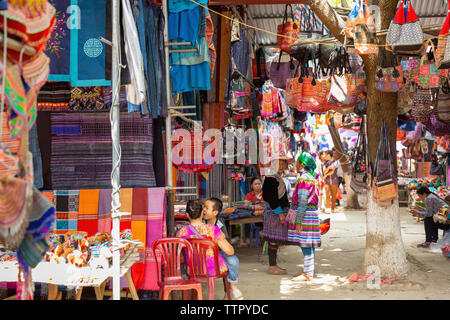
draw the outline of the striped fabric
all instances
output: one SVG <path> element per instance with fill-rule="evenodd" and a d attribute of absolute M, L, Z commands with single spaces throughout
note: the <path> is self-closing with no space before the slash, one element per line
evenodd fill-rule
<path fill-rule="evenodd" d="M 302 247 L 313 248 L 321 246 L 321 239 L 320 222 L 317 211 L 305 213 L 302 224 L 302 231 L 299 233 L 294 230 L 290 229 L 288 231 L 288 236 L 289 242 L 293 242 L 296 243 Z"/>
<path fill-rule="evenodd" d="M 53 199 L 56 210 L 56 226 L 54 232 L 56 234 L 64 234 L 69 231 L 74 231 L 78 230 L 78 221 L 79 199 L 79 190 L 74 190 L 72 191 L 54 191 L 53 195 Z"/>
<path fill-rule="evenodd" d="M 202 123 L 204 130 L 213 129 L 213 128 L 218 129 L 222 129 L 225 125 L 225 111 L 226 103 L 207 103 L 203 105 L 203 112 Z"/>
<path fill-rule="evenodd" d="M 52 146 L 51 155 L 52 189 L 68 189 L 107 188 L 111 186 L 112 159 L 111 158 L 112 150 L 111 129 L 108 115 L 103 113 L 51 113 Z M 133 187 L 151 187 L 156 185 L 153 169 L 152 156 L 153 141 L 152 136 L 152 120 L 148 118 L 142 118 L 137 114 L 120 113 L 120 133 L 122 154 L 121 173 L 121 184 L 122 188 Z"/>
<path fill-rule="evenodd" d="M 37 102 L 38 111 L 67 111 L 71 95 L 70 94 L 70 82 L 47 82 L 41 89 L 37 98 Z"/>
<path fill-rule="evenodd" d="M 98 232 L 102 233 L 103 232 L 111 232 L 112 225 L 111 214 L 112 189 L 102 189 L 99 193 L 98 216 Z"/>
<path fill-rule="evenodd" d="M 41 51 L 36 56 L 36 57 L 30 60 L 25 64 L 23 66 L 23 75 L 27 82 L 31 85 L 38 90 L 44 85 L 49 75 L 50 71 L 50 60 L 45 53 Z"/>
<path fill-rule="evenodd" d="M 78 224 L 78 230 L 87 232 L 89 237 L 96 234 L 98 230 L 98 212 L 99 196 L 100 190 L 96 189 L 97 190 L 80 190 L 79 195 L 79 201 Z"/>

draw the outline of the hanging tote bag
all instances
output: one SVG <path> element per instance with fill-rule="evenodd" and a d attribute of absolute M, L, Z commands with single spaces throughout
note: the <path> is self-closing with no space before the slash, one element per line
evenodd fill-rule
<path fill-rule="evenodd" d="M 354 36 L 355 52 L 360 55 L 364 55 L 377 54 L 378 51 L 375 21 L 370 14 L 368 8 L 366 4 L 367 0 L 361 0 L 360 7 L 356 21 L 355 19 Z"/>
<path fill-rule="evenodd" d="M 396 13 L 390 24 L 386 38 L 386 42 L 395 54 L 404 53 L 417 53 L 421 51 L 423 44 L 423 33 L 419 19 L 414 10 L 411 3 L 411 0 L 400 0 Z"/>
<path fill-rule="evenodd" d="M 281 62 L 281 57 L 283 53 L 281 50 L 278 62 L 273 61 L 270 66 L 269 71 L 269 77 L 273 84 L 276 88 L 285 89 L 286 87 L 286 79 L 293 78 L 295 77 L 299 63 L 300 62 L 296 61 L 291 57 L 289 62 Z"/>
<path fill-rule="evenodd" d="M 354 39 L 354 30 L 356 19 L 358 15 L 360 8 L 360 1 L 355 1 L 353 5 L 353 7 L 347 18 L 346 22 L 345 23 L 345 36 L 350 39 Z"/>
<path fill-rule="evenodd" d="M 374 172 L 375 176 L 373 182 L 373 200 L 380 206 L 388 206 L 392 205 L 392 201 L 398 197 L 398 191 L 394 171 L 395 165 L 394 167 L 393 157 L 390 146 L 388 129 L 385 122 L 383 120 L 380 137 L 380 141 L 377 154 Z"/>
<path fill-rule="evenodd" d="M 409 113 L 412 109 L 413 108 L 414 90 L 413 86 L 411 82 L 406 82 L 403 86 L 399 91 L 397 97 L 398 114 L 405 114 Z"/>
<path fill-rule="evenodd" d="M 391 67 L 386 67 L 385 61 L 386 59 L 386 49 L 381 49 L 383 50 L 381 66 L 377 66 L 377 71 L 375 76 L 376 84 L 376 89 L 380 91 L 387 92 L 398 92 L 403 86 L 403 70 L 401 66 L 397 65 L 393 62 L 396 61 L 396 57 L 392 57 L 393 63 Z"/>
<path fill-rule="evenodd" d="M 450 94 L 442 92 L 442 90 L 439 90 L 439 92 L 436 111 L 436 115 L 437 119 L 441 121 L 446 123 L 450 123 Z"/>
<path fill-rule="evenodd" d="M 428 122 L 435 100 L 433 89 L 425 89 L 417 88 L 414 95 L 413 103 L 413 107 L 411 113 L 412 120 L 426 124 Z"/>
<path fill-rule="evenodd" d="M 450 134 L 450 123 L 446 123 L 439 121 L 436 117 L 435 112 L 433 112 L 430 117 L 429 121 L 426 126 L 426 130 L 436 137 L 441 137 Z"/>
<path fill-rule="evenodd" d="M 351 180 L 350 187 L 357 193 L 363 192 L 367 187 L 367 179 L 368 175 L 367 166 L 367 145 L 365 131 L 365 126 L 364 117 L 362 117 L 358 138 L 356 146 L 356 152 L 355 157 L 353 163 L 352 175 Z"/>
<path fill-rule="evenodd" d="M 420 59 L 417 57 L 410 57 L 410 58 L 403 60 L 402 60 L 401 64 L 403 71 L 405 79 L 410 82 L 414 82 L 419 73 L 419 67 Z"/>
<path fill-rule="evenodd" d="M 420 61 L 419 73 L 416 79 L 416 82 L 420 88 L 425 89 L 435 88 L 439 88 L 440 84 L 440 73 L 436 66 L 436 63 L 429 60 L 427 52 L 425 52 Z M 433 54 L 435 54 L 434 46 L 433 42 L 430 40 L 426 43 L 431 45 Z"/>
<path fill-rule="evenodd" d="M 450 27 L 450 0 L 448 3 L 449 8 L 447 17 L 443 25 L 438 37 L 438 43 L 436 53 L 436 64 L 439 69 L 441 69 L 441 67 L 446 51 Z M 447 66 L 450 67 L 450 65 Z"/>
<path fill-rule="evenodd" d="M 280 49 L 290 54 L 290 49 L 291 45 L 295 42 L 295 39 L 298 39 L 298 35 L 300 31 L 301 21 L 295 21 L 294 17 L 294 13 L 293 9 L 291 5 L 285 5 L 285 11 L 282 24 L 277 26 L 277 34 L 286 36 L 287 37 L 277 36 L 277 42 Z M 292 21 L 288 21 L 289 17 L 288 16 L 288 9 L 290 9 L 290 17 Z"/>
<path fill-rule="evenodd" d="M 324 107 L 325 100 L 326 94 L 326 88 L 324 88 L 324 81 L 318 79 L 317 73 L 317 68 L 314 64 L 313 70 L 310 72 L 306 64 L 302 69 L 302 73 L 298 81 L 301 82 L 302 90 L 300 106 L 298 110 L 301 111 L 310 111 L 317 112 Z"/>

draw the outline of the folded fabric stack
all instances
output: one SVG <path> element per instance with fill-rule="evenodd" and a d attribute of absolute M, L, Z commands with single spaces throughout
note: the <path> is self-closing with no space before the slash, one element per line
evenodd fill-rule
<path fill-rule="evenodd" d="M 255 210 L 253 206 L 239 206 L 229 210 L 225 209 L 223 213 L 218 216 L 226 220 L 231 220 L 231 221 L 235 220 L 239 220 L 247 218 L 253 217 L 254 215 Z"/>

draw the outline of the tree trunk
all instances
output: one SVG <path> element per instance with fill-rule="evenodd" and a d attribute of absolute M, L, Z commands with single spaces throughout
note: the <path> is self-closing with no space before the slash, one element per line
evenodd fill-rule
<path fill-rule="evenodd" d="M 397 199 L 392 206 L 388 208 L 379 206 L 372 201 L 371 190 L 368 190 L 368 199 L 365 261 L 364 266 L 367 273 L 369 266 L 375 266 L 379 269 L 381 277 L 402 277 L 406 276 L 409 268 L 401 235 L 399 208 Z M 397 105 L 396 94 L 384 93 L 375 89 L 375 77 L 378 58 L 376 55 L 363 55 L 368 93 L 367 108 L 368 140 L 371 164 L 374 164 L 380 139 L 380 132 L 383 120 L 388 125 L 389 135 L 393 155 L 396 155 Z M 326 0 L 310 0 L 310 6 L 314 12 L 330 31 L 341 43 L 344 39 L 343 32 L 345 23 L 330 6 Z M 381 29 L 387 29 L 396 9 L 397 0 L 368 1 L 380 7 L 381 15 Z M 385 37 L 379 38 L 379 44 L 385 43 Z"/>

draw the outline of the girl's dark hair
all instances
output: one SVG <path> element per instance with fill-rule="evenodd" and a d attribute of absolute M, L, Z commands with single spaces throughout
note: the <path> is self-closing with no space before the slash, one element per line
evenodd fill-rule
<path fill-rule="evenodd" d="M 428 188 L 429 187 L 421 187 L 417 190 L 417 194 L 423 195 L 426 194 L 428 195 L 432 193 L 431 192 Z"/>
<path fill-rule="evenodd" d="M 259 180 L 262 182 L 261 178 L 259 177 L 253 177 L 251 180 L 251 185 L 253 185 L 254 181 Z"/>
<path fill-rule="evenodd" d="M 189 200 L 187 203 L 186 207 L 186 211 L 191 219 L 197 219 L 201 217 L 202 207 L 202 202 L 199 200 Z"/>

